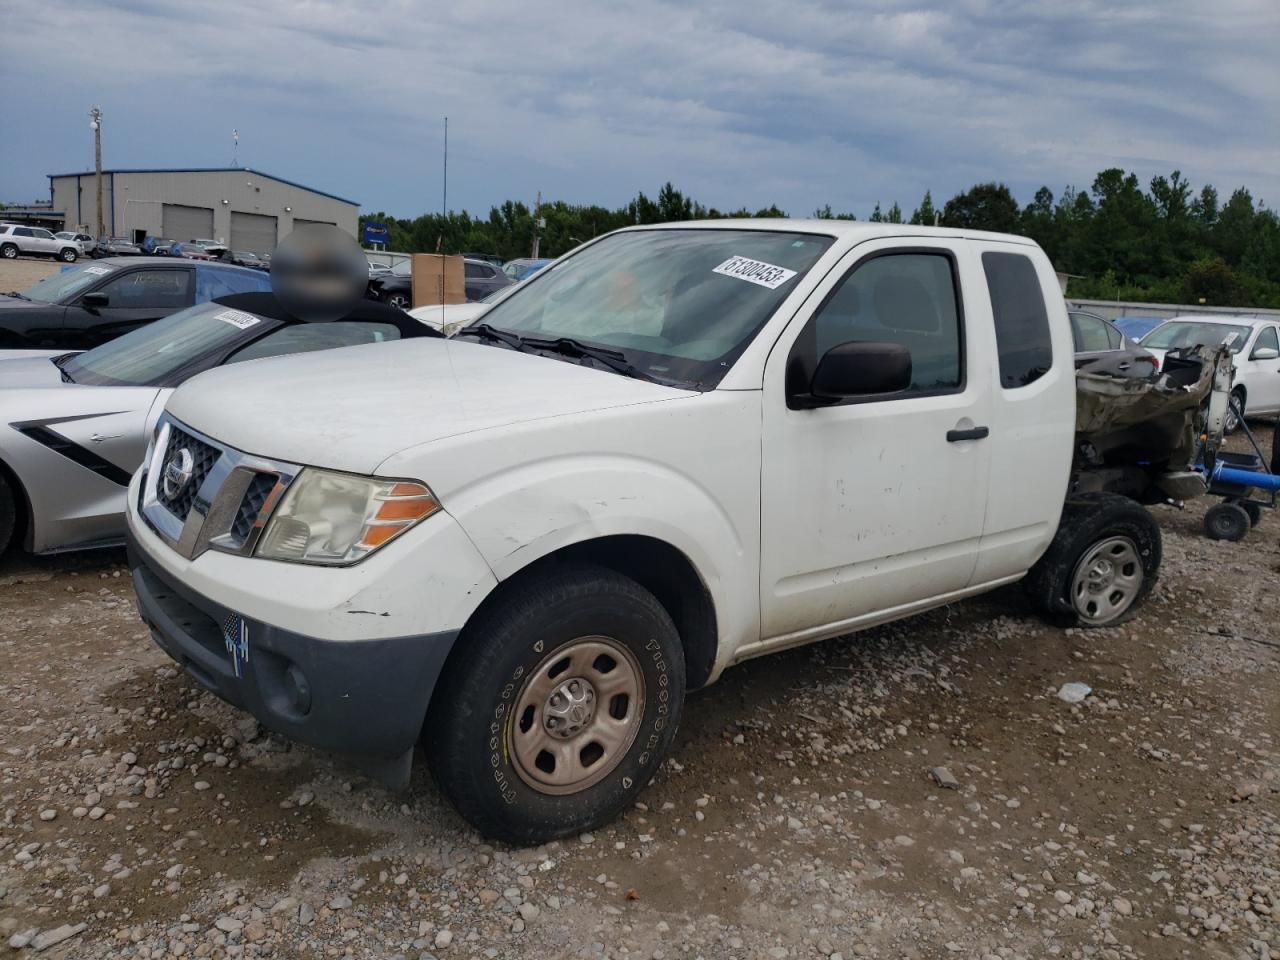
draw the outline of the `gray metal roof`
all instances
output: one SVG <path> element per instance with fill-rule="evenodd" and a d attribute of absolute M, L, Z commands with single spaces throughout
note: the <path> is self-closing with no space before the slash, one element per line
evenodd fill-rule
<path fill-rule="evenodd" d="M 217 172 L 248 173 L 264 177 L 332 199 L 359 207 L 359 202 L 348 199 L 252 168 L 224 167 L 212 168 L 129 168 L 103 169 L 102 174 L 143 174 L 166 173 L 213 173 Z M 51 179 L 65 177 L 80 177 L 96 175 L 93 170 L 46 175 Z"/>

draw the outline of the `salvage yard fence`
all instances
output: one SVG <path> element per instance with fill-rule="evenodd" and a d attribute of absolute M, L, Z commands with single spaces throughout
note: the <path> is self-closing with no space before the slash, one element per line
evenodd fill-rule
<path fill-rule="evenodd" d="M 1167 319 L 1187 314 L 1206 315 L 1219 314 L 1225 317 L 1245 316 L 1271 317 L 1280 320 L 1280 310 L 1251 308 L 1159 303 L 1148 303 L 1102 300 L 1067 299 L 1072 308 L 1097 315 L 1109 320 L 1124 316 L 1137 316 Z"/>

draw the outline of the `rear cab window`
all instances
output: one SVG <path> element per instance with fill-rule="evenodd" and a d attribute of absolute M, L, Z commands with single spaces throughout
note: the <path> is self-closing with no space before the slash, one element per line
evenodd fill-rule
<path fill-rule="evenodd" d="M 1052 368 L 1053 358 L 1050 326 L 1042 289 L 1034 262 L 1025 254 L 988 250 L 981 255 L 990 295 L 998 350 L 1000 382 L 1003 389 L 1016 389 L 1032 384 Z M 1107 349 L 1104 333 L 1102 349 Z"/>

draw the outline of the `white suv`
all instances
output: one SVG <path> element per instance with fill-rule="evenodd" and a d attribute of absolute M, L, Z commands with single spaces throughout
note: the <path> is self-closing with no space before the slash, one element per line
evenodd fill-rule
<path fill-rule="evenodd" d="M 1225 426 L 1228 433 L 1237 429 L 1247 409 L 1249 416 L 1280 413 L 1280 319 L 1253 316 L 1187 315 L 1171 319 L 1144 336 L 1140 344 L 1162 362 L 1166 351 L 1201 344 L 1214 346 L 1230 340 L 1234 371 L 1231 407 Z"/>
<path fill-rule="evenodd" d="M 60 239 L 49 231 L 39 227 L 13 224 L 2 224 L 0 228 L 0 255 L 7 259 L 15 259 L 21 254 L 32 256 L 44 256 L 53 257 L 68 263 L 75 262 L 82 253 L 77 241 Z"/>

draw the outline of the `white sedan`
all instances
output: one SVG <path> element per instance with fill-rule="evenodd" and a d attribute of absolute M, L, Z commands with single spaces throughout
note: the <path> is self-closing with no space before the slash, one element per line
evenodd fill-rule
<path fill-rule="evenodd" d="M 1213 315 L 1189 315 L 1174 318 L 1162 324 L 1143 337 L 1140 343 L 1163 363 L 1164 354 L 1172 349 L 1201 345 L 1215 346 L 1227 342 L 1232 352 L 1234 372 L 1231 406 L 1225 425 L 1227 433 L 1237 429 L 1246 412 L 1250 415 L 1280 414 L 1280 318 Z"/>

